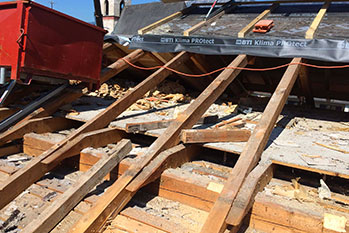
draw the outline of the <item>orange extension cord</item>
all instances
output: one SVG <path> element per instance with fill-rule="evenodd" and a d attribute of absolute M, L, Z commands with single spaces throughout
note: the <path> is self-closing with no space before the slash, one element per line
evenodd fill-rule
<path fill-rule="evenodd" d="M 196 78 L 208 76 L 226 69 L 243 70 L 260 72 L 274 70 L 280 69 L 286 67 L 293 65 L 299 65 L 320 69 L 338 69 L 349 68 L 349 65 L 335 66 L 321 66 L 315 65 L 299 62 L 293 62 L 278 66 L 267 68 L 255 68 L 237 67 L 233 67 L 229 66 L 220 68 L 216 70 L 207 73 L 201 74 L 189 74 L 182 72 L 176 70 L 169 67 L 163 66 L 145 67 L 141 67 L 134 64 L 124 58 L 119 58 L 121 59 L 131 66 L 137 69 L 144 70 L 151 70 L 163 68 L 173 72 L 174 73 L 185 76 L 190 77 L 194 77 Z"/>

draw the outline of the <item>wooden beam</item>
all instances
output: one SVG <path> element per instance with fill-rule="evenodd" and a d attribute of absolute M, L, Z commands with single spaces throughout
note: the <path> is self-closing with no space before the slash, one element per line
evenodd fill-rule
<path fill-rule="evenodd" d="M 60 196 L 58 200 L 55 200 L 53 204 L 48 208 L 45 209 L 40 218 L 37 218 L 33 221 L 28 224 L 23 230 L 25 232 L 37 233 L 48 232 L 52 230 L 77 204 L 107 175 L 132 149 L 132 144 L 130 140 L 123 139 L 119 142 L 110 154 L 110 156 L 105 157 L 101 159 L 91 168 L 81 176 L 75 184 Z"/>
<path fill-rule="evenodd" d="M 149 130 L 153 130 L 157 129 L 166 128 L 175 120 L 173 119 L 168 119 L 170 120 L 153 121 L 149 122 L 131 123 L 126 124 L 126 132 L 129 133 L 145 132 Z M 218 117 L 217 115 L 213 115 L 211 116 L 205 116 L 199 119 L 200 120 L 196 123 L 199 124 L 212 124 L 217 122 L 218 121 Z"/>
<path fill-rule="evenodd" d="M 16 144 L 17 145 L 12 145 L 0 148 L 0 158 L 3 157 L 14 154 L 19 153 L 22 151 L 22 145 Z"/>
<path fill-rule="evenodd" d="M 198 30 L 206 25 L 210 24 L 211 23 L 219 18 L 225 14 L 225 11 L 223 11 L 221 12 L 207 20 L 202 21 L 190 28 L 184 31 L 183 34 L 185 36 L 189 36 L 193 34 L 194 32 L 198 31 Z"/>
<path fill-rule="evenodd" d="M 182 16 L 182 12 L 180 11 L 177 12 L 172 14 L 153 23 L 149 25 L 138 30 L 138 34 L 140 35 L 144 35 L 145 33 L 150 31 L 155 28 L 168 22 L 177 17 L 178 17 Z"/>
<path fill-rule="evenodd" d="M 52 148 L 33 160 L 25 167 L 17 172 L 12 176 L 5 183 L 0 186 L 0 194 L 1 196 L 10 191 L 11 194 L 6 194 L 6 197 L 0 200 L 0 209 L 12 200 L 33 183 L 42 177 L 47 172 L 55 166 L 59 160 L 60 161 L 71 154 L 70 152 L 74 150 L 75 151 L 77 146 L 73 140 L 82 134 L 85 133 L 100 129 L 106 126 L 149 90 L 157 85 L 172 73 L 165 68 L 161 68 L 139 84 L 132 90 L 109 106 L 109 107 L 69 135 L 66 139 L 52 147 Z M 165 65 L 174 69 L 187 59 L 189 59 L 189 56 L 187 52 L 182 52 Z M 123 62 L 126 67 L 128 63 Z"/>
<path fill-rule="evenodd" d="M 262 19 L 266 17 L 269 13 L 279 6 L 279 4 L 277 3 L 273 3 L 270 8 L 265 10 L 259 15 L 254 19 L 240 31 L 238 33 L 238 37 L 240 38 L 244 38 L 254 27 L 254 25 Z"/>
<path fill-rule="evenodd" d="M 266 164 L 260 164 L 254 168 L 251 172 L 246 178 L 234 202 L 226 220 L 226 224 L 234 226 L 234 228 L 238 228 L 241 224 L 244 218 L 252 207 L 254 200 L 254 198 L 258 192 L 262 191 L 264 188 L 270 181 L 273 177 L 273 166 L 270 162 Z"/>
<path fill-rule="evenodd" d="M 145 164 L 144 161 L 140 164 L 132 164 L 126 171 L 106 192 L 96 203 L 72 228 L 70 232 L 94 232 L 98 231 L 108 218 L 114 213 L 115 215 L 119 213 L 137 191 L 132 191 L 126 190 L 127 186 Z M 136 187 L 141 186 L 141 187 L 149 183 L 161 175 L 162 171 L 170 167 L 176 167 L 191 160 L 192 156 L 194 156 L 193 151 L 189 151 L 184 145 L 178 145 L 178 146 L 171 148 L 160 153 L 159 157 L 143 169 L 138 179 L 134 180 Z"/>
<path fill-rule="evenodd" d="M 124 60 L 120 59 L 115 62 L 102 70 L 101 78 L 101 83 L 103 83 L 105 82 L 119 73 L 129 67 L 129 66 Z M 139 60 L 139 59 L 145 55 L 145 53 L 143 50 L 139 49 L 137 49 L 123 58 L 132 63 L 134 63 Z"/>
<path fill-rule="evenodd" d="M 226 225 L 225 221 L 232 204 L 240 188 L 248 174 L 258 162 L 265 147 L 276 122 L 285 104 L 295 82 L 299 74 L 301 65 L 293 65 L 288 67 L 264 111 L 258 125 L 257 125 L 234 167 L 232 172 L 223 189 L 220 196 L 210 212 L 201 232 L 222 232 L 226 229 Z M 303 60 L 300 58 L 294 58 L 291 63 L 297 63 Z"/>
<path fill-rule="evenodd" d="M 24 122 L 18 128 L 18 126 L 13 129 L 8 130 L 1 134 L 0 139 L 0 145 L 2 145 L 9 141 L 22 138 L 24 135 L 31 132 L 40 133 L 52 132 L 60 130 L 68 129 L 78 126 L 77 122 L 72 120 L 61 117 L 45 117 L 41 118 L 38 118 L 29 120 Z"/>
<path fill-rule="evenodd" d="M 0 200 L 0 210 L 27 188 L 33 183 L 39 179 L 52 169 L 61 161 L 65 158 L 79 154 L 82 149 L 92 146 L 97 147 L 104 146 L 108 144 L 117 142 L 123 138 L 125 132 L 115 129 L 109 129 L 107 128 L 82 134 L 72 140 L 72 142 L 66 146 L 61 150 L 62 157 L 51 163 L 46 165 L 42 162 L 46 159 L 46 154 L 44 153 L 30 161 L 26 166 L 15 173 L 8 178 L 8 180 L 0 185 L 0 196 L 2 197 Z M 55 145 L 59 145 L 61 142 Z"/>
<path fill-rule="evenodd" d="M 179 143 L 179 135 L 182 129 L 191 128 L 224 91 L 227 86 L 237 77 L 241 70 L 225 69 L 188 108 L 176 118 L 176 119 L 156 141 L 150 146 L 141 163 L 133 166 L 114 183 L 113 187 L 109 188 L 110 194 L 104 195 L 105 199 L 98 204 L 94 210 L 90 212 L 89 216 L 86 215 L 74 228 L 73 232 L 89 232 L 98 230 L 104 223 L 106 219 L 110 216 L 112 212 L 115 214 L 119 213 L 132 197 L 133 193 L 145 183 L 147 179 L 154 173 L 152 168 L 143 168 L 146 166 L 150 167 L 154 166 L 151 162 L 155 158 L 163 151 Z M 246 55 L 238 55 L 229 66 L 236 67 L 245 67 L 248 63 Z M 148 171 L 138 176 L 136 175 L 143 170 Z M 134 178 L 134 181 L 125 189 L 126 187 Z"/>
<path fill-rule="evenodd" d="M 181 52 L 174 58 L 166 64 L 164 68 L 161 68 L 140 83 L 124 96 L 116 101 L 106 109 L 91 120 L 78 129 L 63 142 L 59 144 L 56 148 L 51 149 L 47 154 L 50 154 L 48 158 L 45 159 L 44 163 L 48 164 L 52 162 L 61 157 L 61 152 L 62 144 L 67 144 L 74 138 L 83 132 L 86 132 L 107 126 L 107 125 L 141 97 L 148 91 L 152 88 L 156 86 L 172 73 L 172 72 L 166 69 L 165 67 L 175 68 L 182 64 L 186 60 L 190 58 L 187 52 Z"/>
<path fill-rule="evenodd" d="M 13 135 L 19 134 L 24 129 L 21 129 L 27 127 L 28 121 L 32 119 L 42 117 L 46 117 L 56 112 L 58 108 L 64 105 L 72 102 L 77 99 L 83 95 L 82 90 L 85 87 L 81 85 L 76 88 L 66 93 L 57 100 L 50 101 L 42 107 L 32 113 L 25 118 L 23 120 L 16 124 L 16 126 L 10 129 L 4 134 L 0 136 L 0 145 L 4 144 L 7 141 L 12 139 L 5 139 L 9 135 Z M 120 59 L 114 63 L 103 70 L 101 74 L 101 79 L 103 83 L 108 80 L 120 72 L 129 67 L 129 65 L 124 61 Z M 141 50 L 136 50 L 127 56 L 125 58 L 131 62 L 135 62 L 141 58 L 145 53 Z"/>
<path fill-rule="evenodd" d="M 231 130 L 214 128 L 215 129 L 191 129 L 183 130 L 181 134 L 181 141 L 184 143 L 200 143 L 221 142 L 246 142 L 249 138 L 251 134 L 250 130 L 232 129 Z"/>
<path fill-rule="evenodd" d="M 312 23 L 306 33 L 305 36 L 306 39 L 313 39 L 315 33 L 318 27 L 326 13 L 329 6 L 330 6 L 331 2 L 332 1 L 326 1 L 323 5 L 321 9 L 319 11 L 317 15 L 314 19 Z"/>
<path fill-rule="evenodd" d="M 311 87 L 309 80 L 309 74 L 308 76 L 309 71 L 307 67 L 303 66 L 302 66 L 300 71 L 299 78 L 299 82 L 303 95 L 304 93 L 306 103 L 308 106 L 315 107 L 315 104 L 312 92 Z"/>

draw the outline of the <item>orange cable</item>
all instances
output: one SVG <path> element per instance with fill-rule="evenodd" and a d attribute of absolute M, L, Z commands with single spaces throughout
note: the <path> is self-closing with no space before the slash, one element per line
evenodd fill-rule
<path fill-rule="evenodd" d="M 137 69 L 144 70 L 151 70 L 163 68 L 177 74 L 189 77 L 201 77 L 208 76 L 226 69 L 243 70 L 260 72 L 265 71 L 275 70 L 279 69 L 293 65 L 299 65 L 320 69 L 338 69 L 349 68 L 349 65 L 335 66 L 321 66 L 299 62 L 293 62 L 273 67 L 265 68 L 255 68 L 237 67 L 233 67 L 229 66 L 220 68 L 210 72 L 201 74 L 189 74 L 179 71 L 176 70 L 166 66 L 143 67 L 138 66 L 132 63 L 125 58 L 123 57 L 124 58 L 119 58 L 121 59 L 131 66 Z"/>

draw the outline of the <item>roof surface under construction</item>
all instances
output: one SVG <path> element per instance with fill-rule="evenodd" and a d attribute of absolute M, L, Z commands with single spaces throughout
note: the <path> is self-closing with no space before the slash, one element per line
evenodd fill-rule
<path fill-rule="evenodd" d="M 151 12 L 156 12 L 167 8 L 167 4 L 160 3 L 143 5 L 152 10 L 142 12 L 138 10 L 136 15 L 137 7 L 129 6 L 125 9 L 120 22 L 112 37 L 117 40 L 121 36 L 127 36 L 130 40 L 131 48 L 139 48 L 159 52 L 173 52 L 186 51 L 204 54 L 239 54 L 244 53 L 249 55 L 291 58 L 297 56 L 311 59 L 338 62 L 349 62 L 349 43 L 347 42 L 349 29 L 348 21 L 349 17 L 349 2 L 343 2 L 302 2 L 272 2 L 268 3 L 262 2 L 241 2 L 233 3 L 229 2 L 215 7 L 211 14 L 206 18 L 210 5 L 202 5 L 193 3 L 190 7 L 169 15 L 159 20 L 153 20 L 152 24 L 143 27 L 132 18 L 132 14 L 145 19 L 152 18 Z M 252 30 L 255 24 L 262 19 L 273 20 L 274 26 L 266 33 L 256 33 Z M 175 4 L 181 3 L 171 3 L 172 8 Z M 137 29 L 139 36 L 134 33 Z M 122 19 L 127 17 L 128 21 Z"/>

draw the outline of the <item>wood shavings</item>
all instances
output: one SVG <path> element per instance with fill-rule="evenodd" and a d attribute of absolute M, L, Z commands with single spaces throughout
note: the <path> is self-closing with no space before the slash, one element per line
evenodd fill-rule
<path fill-rule="evenodd" d="M 337 147 L 327 145 L 316 142 L 314 142 L 315 144 L 326 148 L 329 149 L 337 151 L 342 153 L 349 154 L 349 151 L 346 151 L 341 149 Z"/>

